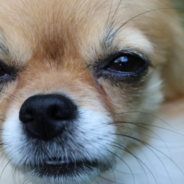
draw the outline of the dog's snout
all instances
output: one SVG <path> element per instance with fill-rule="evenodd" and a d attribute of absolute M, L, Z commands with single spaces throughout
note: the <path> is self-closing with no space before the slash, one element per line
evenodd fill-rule
<path fill-rule="evenodd" d="M 41 139 L 46 141 L 59 135 L 62 133 L 66 125 L 70 123 L 77 118 L 77 107 L 74 102 L 67 97 L 63 95 L 55 94 L 50 94 L 48 95 L 36 95 L 29 98 L 24 102 L 20 110 L 19 114 L 19 118 L 22 123 L 23 123 L 25 132 L 31 137 Z"/>

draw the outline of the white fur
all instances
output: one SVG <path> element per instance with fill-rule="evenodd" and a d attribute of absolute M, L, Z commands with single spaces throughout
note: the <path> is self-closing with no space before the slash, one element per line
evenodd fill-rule
<path fill-rule="evenodd" d="M 184 137 L 182 133 L 184 131 L 184 127 L 183 123 L 184 117 L 183 115 L 179 117 L 171 116 L 158 115 L 158 117 L 166 121 L 168 123 L 164 123 L 161 119 L 154 122 L 153 126 L 158 126 L 154 128 L 152 133 L 146 134 L 152 137 L 149 143 L 150 147 L 154 147 L 153 152 L 154 150 L 155 154 L 149 150 L 146 146 L 142 147 L 133 150 L 134 154 L 143 162 L 139 163 L 133 156 L 128 155 L 124 155 L 124 163 L 121 159 L 117 159 L 118 165 L 113 169 L 101 176 L 107 179 L 107 180 L 99 177 L 97 180 L 99 184 L 134 184 L 132 183 L 139 184 L 183 184 L 184 182 L 183 168 L 184 164 L 183 158 L 184 148 Z M 9 165 L 5 170 L 0 180 L 0 184 L 21 184 L 26 179 L 21 179 L 21 182 L 19 179 L 15 180 L 14 175 L 11 171 Z M 6 160 L 2 166 L 1 173 L 6 164 Z M 98 184 L 95 180 L 93 184 Z M 38 184 L 43 184 L 40 182 L 40 183 L 37 179 Z M 145 170 L 144 173 L 143 166 Z"/>
<path fill-rule="evenodd" d="M 72 122 L 77 126 L 75 131 L 77 136 L 73 138 L 76 144 L 78 143 L 82 144 L 85 150 L 82 155 L 78 154 L 76 149 L 76 154 L 71 155 L 67 150 L 67 145 L 64 153 L 60 146 L 53 142 L 51 146 L 46 145 L 45 149 L 41 157 L 43 158 L 39 158 L 35 155 L 36 149 L 38 150 L 40 149 L 32 146 L 32 141 L 26 139 L 26 136 L 22 128 L 22 124 L 19 119 L 19 111 L 17 110 L 10 109 L 6 120 L 3 125 L 3 132 L 2 137 L 4 144 L 4 150 L 6 154 L 12 165 L 13 165 L 18 169 L 22 171 L 24 170 L 24 164 L 34 164 L 42 162 L 48 153 L 50 157 L 61 157 L 64 155 L 73 159 L 78 160 L 84 158 L 84 157 L 90 160 L 95 159 L 101 160 L 106 159 L 110 161 L 115 156 L 110 153 L 115 151 L 112 144 L 115 139 L 114 132 L 115 134 L 115 126 L 112 125 L 112 119 L 108 115 L 105 109 L 101 107 L 102 111 L 97 111 L 89 107 L 79 109 L 79 118 L 77 122 Z M 62 178 L 62 177 L 55 179 L 51 177 L 46 177 L 41 179 L 30 172 L 26 173 L 27 177 L 39 184 L 45 183 L 54 184 L 58 184 L 62 182 L 67 183 L 79 183 L 91 180 L 99 173 L 98 168 L 91 173 L 91 176 L 84 174 L 77 178 Z M 71 141 L 70 146 L 74 147 L 73 143 Z"/>

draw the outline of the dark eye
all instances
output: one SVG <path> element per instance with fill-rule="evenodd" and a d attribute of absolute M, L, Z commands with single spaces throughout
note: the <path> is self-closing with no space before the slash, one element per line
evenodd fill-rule
<path fill-rule="evenodd" d="M 16 79 L 17 73 L 18 72 L 16 68 L 12 66 L 8 66 L 0 60 L 0 85 L 4 83 L 11 82 L 9 81 L 14 81 Z"/>
<path fill-rule="evenodd" d="M 112 70 L 110 71 L 125 72 L 134 72 L 145 65 L 145 61 L 141 58 L 137 56 L 131 55 L 125 55 L 121 56 L 116 59 L 109 65 L 107 69 Z"/>
<path fill-rule="evenodd" d="M 148 70 L 149 63 L 146 57 L 141 53 L 142 54 L 126 53 L 117 53 L 119 54 L 111 55 L 106 59 L 105 58 L 103 63 L 96 71 L 96 76 L 97 78 L 101 77 L 105 79 L 108 79 L 114 83 L 123 82 L 129 83 L 134 82 L 141 80 L 141 77 L 145 76 Z"/>
<path fill-rule="evenodd" d="M 0 67 L 0 78 L 7 76 L 8 74 L 4 69 Z"/>

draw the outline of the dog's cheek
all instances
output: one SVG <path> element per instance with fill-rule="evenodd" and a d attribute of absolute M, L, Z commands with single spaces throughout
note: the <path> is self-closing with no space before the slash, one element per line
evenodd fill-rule
<path fill-rule="evenodd" d="M 6 84 L 0 88 L 0 115 L 1 116 L 0 121 L 0 126 L 2 126 L 2 123 L 5 121 L 6 117 L 7 116 L 5 116 L 8 109 L 11 103 L 15 102 L 19 100 L 17 96 L 14 93 L 17 85 L 17 81 L 15 81 L 9 84 Z"/>
<path fill-rule="evenodd" d="M 105 81 L 102 79 L 97 80 L 100 84 L 104 92 L 103 94 L 105 99 L 106 99 L 106 106 L 110 107 L 109 110 L 110 115 L 113 119 L 113 123 L 116 128 L 116 143 L 117 143 L 123 146 L 126 146 L 131 141 L 125 136 L 132 136 L 136 137 L 135 131 L 133 130 L 136 130 L 136 125 L 132 123 L 132 124 L 128 122 L 136 122 L 138 119 L 138 114 L 134 113 L 130 113 L 135 110 L 138 106 L 135 102 L 136 98 L 133 93 L 130 87 L 130 86 L 117 85 L 111 86 L 113 85 L 109 82 Z M 139 89 L 138 91 L 137 89 L 137 94 L 140 93 Z M 120 151 L 122 153 L 121 149 L 118 149 L 119 153 Z"/>
<path fill-rule="evenodd" d="M 0 149 L 4 143 L 2 138 L 2 134 L 4 133 L 3 127 L 4 123 L 5 122 L 7 117 L 6 116 L 6 112 L 7 112 L 9 107 L 11 103 L 11 102 L 15 101 L 19 100 L 18 99 L 14 94 L 15 89 L 17 84 L 18 83 L 14 81 L 14 82 L 11 83 L 6 85 L 5 86 L 1 88 L 0 93 L 0 105 L 1 103 L 0 108 Z M 4 150 L 3 149 L 2 154 L 4 154 Z"/>
<path fill-rule="evenodd" d="M 117 139 L 124 143 L 125 143 L 125 136 L 130 136 L 136 138 L 140 138 L 141 134 L 139 130 L 140 125 L 145 124 L 150 124 L 153 120 L 155 116 L 156 110 L 157 112 L 163 100 L 162 81 L 160 75 L 160 68 L 152 70 L 150 70 L 149 75 L 145 77 L 144 82 L 135 85 L 122 83 L 122 84 L 113 85 L 109 82 L 102 80 L 104 79 L 99 79 L 98 83 L 99 82 L 104 91 L 104 95 L 106 96 L 107 102 L 106 102 L 111 108 L 110 112 L 114 120 L 114 124 L 117 128 L 117 135 L 118 133 Z M 128 141 L 129 142 L 131 141 L 131 137 Z"/>

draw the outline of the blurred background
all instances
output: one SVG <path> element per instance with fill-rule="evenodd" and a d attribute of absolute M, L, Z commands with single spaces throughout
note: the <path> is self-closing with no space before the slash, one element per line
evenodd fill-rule
<path fill-rule="evenodd" d="M 183 18 L 183 27 L 184 25 L 184 0 L 172 0 L 175 5 L 176 8 L 178 8 L 178 10 L 181 14 Z"/>

